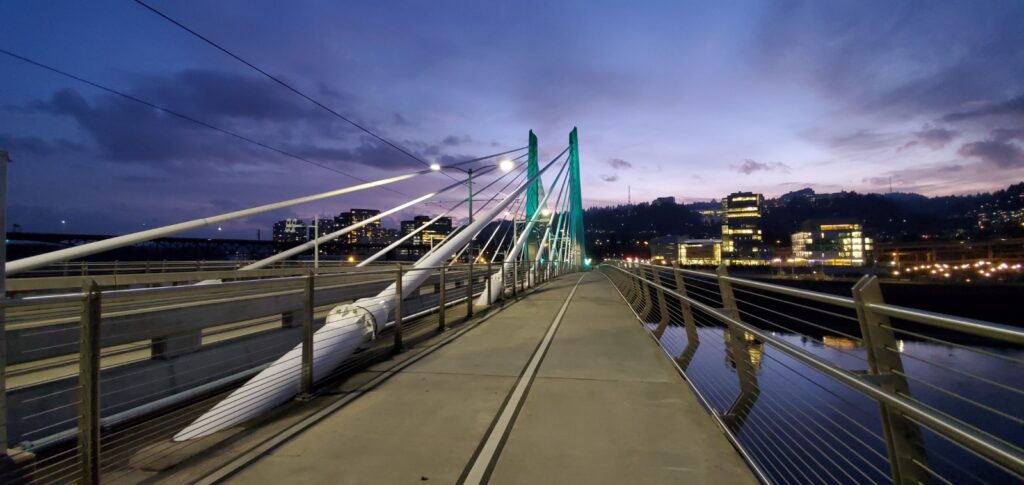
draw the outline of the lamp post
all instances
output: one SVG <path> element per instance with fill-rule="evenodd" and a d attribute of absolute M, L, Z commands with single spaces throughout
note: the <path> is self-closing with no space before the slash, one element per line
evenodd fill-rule
<path fill-rule="evenodd" d="M 473 314 L 473 272 L 475 260 L 474 250 L 475 234 L 469 240 L 468 247 L 469 259 L 467 289 L 467 318 L 471 318 Z M 443 167 L 439 164 L 435 162 L 430 165 L 431 170 L 435 171 L 439 171 L 443 169 L 454 169 L 467 174 L 468 198 L 468 210 L 469 214 L 467 227 L 473 223 L 473 168 L 464 169 L 457 167 Z M 514 163 L 510 160 L 503 160 L 497 164 L 498 168 L 504 172 L 508 172 L 514 168 Z"/>

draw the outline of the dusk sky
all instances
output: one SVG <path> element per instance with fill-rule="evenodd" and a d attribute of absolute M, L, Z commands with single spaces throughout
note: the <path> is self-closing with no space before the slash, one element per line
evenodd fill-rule
<path fill-rule="evenodd" d="M 153 6 L 426 160 L 459 160 L 523 146 L 531 128 L 539 135 L 542 162 L 561 152 L 574 125 L 580 129 L 584 205 L 625 203 L 629 185 L 634 201 L 670 195 L 685 201 L 717 198 L 742 189 L 774 196 L 793 190 L 884 192 L 892 190 L 932 195 L 970 193 L 1001 188 L 1024 178 L 1024 1 L 851 2 L 492 2 L 152 1 Z M 10 151 L 8 221 L 27 231 L 122 233 L 350 185 L 355 180 L 171 117 L 0 53 L 0 148 Z M 371 179 L 421 169 L 422 165 L 361 133 L 132 1 L 1 1 L 1 48 L 361 177 Z M 259 226 L 267 239 L 271 221 L 289 216 L 310 217 L 358 207 L 386 209 L 408 199 L 396 193 L 378 189 L 224 225 L 225 234 L 252 238 Z M 435 173 L 393 186 L 414 197 L 452 181 Z M 437 204 L 402 216 L 441 211 Z"/>

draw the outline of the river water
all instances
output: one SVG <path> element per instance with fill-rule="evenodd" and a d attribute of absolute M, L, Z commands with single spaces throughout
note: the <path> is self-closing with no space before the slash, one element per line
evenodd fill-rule
<path fill-rule="evenodd" d="M 748 353 L 759 393 L 744 423 L 738 427 L 737 438 L 771 479 L 783 483 L 888 483 L 890 472 L 878 404 L 746 333 L 743 344 Z M 1019 448 L 1024 441 L 1024 349 L 940 343 L 919 339 L 898 340 L 897 344 L 913 399 Z M 685 371 L 691 383 L 715 410 L 724 414 L 740 392 L 739 375 L 727 349 L 729 335 L 721 327 L 707 326 L 698 328 L 699 345 Z M 1014 483 L 1013 476 L 926 429 L 922 431 L 926 457 L 921 464 L 937 476 L 936 483 Z M 776 337 L 848 370 L 866 369 L 866 349 L 853 338 L 827 332 L 810 335 L 772 331 Z M 669 325 L 660 343 L 673 358 L 681 355 L 688 342 L 683 326 Z"/>

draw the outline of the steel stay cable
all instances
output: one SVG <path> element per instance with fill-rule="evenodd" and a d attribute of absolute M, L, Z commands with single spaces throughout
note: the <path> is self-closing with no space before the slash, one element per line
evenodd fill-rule
<path fill-rule="evenodd" d="M 359 360 L 353 358 L 353 359 L 347 362 L 342 365 L 342 368 L 347 368 L 350 364 L 350 363 Z M 324 381 L 328 378 L 325 377 L 323 378 L 316 380 L 318 381 Z M 429 312 L 433 311 L 432 309 L 428 309 L 424 312 Z M 288 373 L 286 372 L 279 372 L 279 374 L 284 373 Z M 278 374 L 273 374 L 273 376 L 278 376 Z M 379 347 L 377 348 L 381 348 L 383 347 Z"/>
<path fill-rule="evenodd" d="M 352 120 L 344 116 L 302 92 L 280 79 L 230 51 L 215 42 L 151 6 L 140 0 L 135 0 L 138 4 L 175 25 L 222 52 L 258 72 L 269 79 L 292 92 L 358 129 L 422 164 L 429 167 L 428 163 Z"/>
<path fill-rule="evenodd" d="M 914 418 L 942 436 L 966 449 L 1006 467 L 1019 475 L 1024 471 L 1024 460 L 1018 452 L 1009 450 L 1001 442 L 991 440 L 967 427 L 958 427 L 959 423 L 948 421 L 929 412 L 928 406 L 898 394 L 890 394 L 846 370 L 838 368 L 812 354 L 806 352 L 784 341 L 779 340 L 757 328 L 731 318 L 720 313 L 716 318 L 753 334 L 757 337 L 830 377 L 869 396 L 893 406 L 908 418 Z M 697 301 L 690 301 L 694 305 L 711 308 Z M 619 271 L 626 271 L 612 266 L 606 266 Z"/>
<path fill-rule="evenodd" d="M 881 325 L 881 327 L 892 331 L 904 334 L 941 345 L 953 347 L 999 359 L 1015 364 L 1024 365 L 1024 360 L 1004 355 L 999 354 L 980 348 L 973 347 L 934 337 L 929 336 L 903 329 L 896 328 L 889 325 Z"/>
<path fill-rule="evenodd" d="M 992 413 L 1021 425 L 1024 425 L 1024 420 L 1008 414 L 1000 410 L 983 404 L 933 384 L 927 381 L 910 375 L 901 371 L 893 370 L 894 373 L 908 379 L 912 380 L 932 389 L 939 392 L 988 412 Z"/>
<path fill-rule="evenodd" d="M 759 320 L 765 324 L 782 329 L 792 334 L 801 336 L 811 341 L 821 344 L 825 346 L 823 339 L 820 339 L 808 334 L 796 331 L 783 325 L 769 320 L 761 316 L 757 315 L 745 310 L 737 310 L 742 315 Z M 851 353 L 841 349 L 832 347 L 832 350 L 865 362 L 869 361 L 866 357 Z"/>
<path fill-rule="evenodd" d="M 913 360 L 926 364 L 973 379 L 973 380 L 985 383 L 1015 393 L 1024 395 L 1024 390 L 1014 388 L 1002 383 L 965 371 L 927 360 L 927 359 L 908 352 L 886 346 L 885 349 L 910 358 Z"/>
<path fill-rule="evenodd" d="M 762 454 L 766 451 L 775 459 L 771 460 L 766 460 L 761 463 L 771 466 L 775 471 L 777 475 L 782 475 L 777 467 L 786 463 L 772 450 L 780 448 L 777 446 L 768 446 L 764 441 L 772 441 L 767 435 L 763 435 L 760 428 L 750 427 L 747 435 L 756 440 Z M 706 390 L 720 400 L 727 402 L 729 401 L 725 396 L 724 391 L 709 384 Z M 794 474 L 790 471 L 790 467 L 784 467 L 781 469 L 787 473 L 794 481 L 799 481 Z M 700 376 L 704 373 L 697 372 L 695 376 Z M 691 374 L 688 369 L 687 375 Z M 711 410 L 713 413 L 718 411 Z"/>
<path fill-rule="evenodd" d="M 484 207 L 479 208 L 478 210 L 474 212 L 474 216 L 483 210 L 488 205 L 494 201 L 500 193 L 504 191 L 509 185 L 518 180 L 520 176 L 525 177 L 529 172 L 524 168 L 521 172 L 504 187 L 503 187 L 502 191 L 496 192 L 489 200 L 485 202 Z M 456 254 L 452 259 L 452 264 L 459 260 L 471 243 L 466 243 Z M 473 236 L 471 242 L 475 240 L 478 234 Z M 492 231 L 492 237 L 493 235 L 495 231 Z"/>
<path fill-rule="evenodd" d="M 764 465 L 771 466 L 777 475 L 781 475 L 779 465 L 785 465 L 784 461 L 777 456 L 771 447 L 767 446 L 761 438 L 761 433 L 757 428 L 751 427 L 749 434 L 755 440 L 774 457 L 774 460 L 767 460 L 763 462 Z M 691 378 L 689 369 L 683 374 L 687 376 L 687 380 L 693 380 L 693 377 L 698 377 L 698 380 L 708 382 L 707 391 L 718 400 L 724 402 L 729 402 L 729 398 L 723 397 L 728 393 L 723 390 L 718 390 L 718 385 L 712 386 L 710 384 L 717 381 L 711 380 L 706 380 L 703 376 L 703 372 L 695 372 Z M 783 466 L 781 469 L 795 482 L 799 481 L 788 466 Z M 717 414 L 719 412 L 711 408 L 710 412 Z M 770 441 L 766 435 L 764 439 Z M 785 461 L 789 461 L 787 457 Z M 800 472 L 801 476 L 804 473 Z M 806 474 L 804 477 L 807 480 Z"/>
<path fill-rule="evenodd" d="M 760 417 L 755 414 L 749 414 L 749 420 L 758 420 L 754 423 L 760 424 L 769 431 L 768 432 L 775 436 L 780 443 L 784 446 L 801 461 L 805 468 L 817 477 L 819 482 L 824 480 L 803 460 L 798 453 L 796 453 L 790 445 L 777 434 L 775 432 L 772 428 L 767 426 L 762 422 Z M 834 480 L 838 480 L 828 472 L 828 469 L 822 466 L 819 461 L 812 456 L 809 456 L 815 463 L 819 467 Z M 835 465 L 835 461 L 831 460 L 825 453 L 821 453 L 819 448 L 819 453 Z M 800 468 L 797 468 L 798 472 L 803 476 L 806 481 L 810 481 L 810 479 L 800 471 Z M 770 408 L 776 416 L 780 417 L 776 411 L 774 411 L 774 405 Z M 786 458 L 795 468 L 796 466 L 792 460 Z M 817 447 L 814 443 L 809 441 L 809 443 L 817 449 Z M 723 402 L 729 402 L 729 399 L 723 399 Z M 785 420 L 780 420 L 780 423 L 785 423 Z M 852 481 L 854 479 L 847 474 L 847 475 Z M 715 381 L 706 381 L 709 383 L 713 383 Z M 752 410 L 748 406 L 748 411 Z M 797 429 L 790 427 L 795 431 Z M 724 351 L 724 344 L 722 348 Z M 822 443 L 826 443 L 823 440 Z M 784 454 L 783 456 L 788 456 Z"/>
<path fill-rule="evenodd" d="M 870 466 L 874 468 L 873 464 L 857 452 L 851 448 L 842 440 L 837 437 L 831 432 L 826 428 L 818 423 L 813 419 L 801 410 L 797 409 L 802 414 L 816 426 L 826 433 L 831 437 L 837 442 L 841 444 L 853 453 Z M 845 462 L 846 460 L 843 456 L 834 449 L 825 441 L 821 440 L 822 444 L 830 448 L 833 452 L 833 454 L 839 455 Z M 810 429 L 806 428 L 800 420 L 791 419 L 801 425 L 801 427 L 804 427 L 806 431 L 813 434 Z M 717 349 L 722 351 L 722 353 L 728 355 L 728 351 L 723 344 Z M 795 418 L 783 405 L 782 410 L 792 418 Z M 837 424 L 833 422 L 837 427 L 839 429 L 848 433 L 849 435 L 849 432 Z M 832 460 L 828 458 L 828 454 L 824 453 L 819 449 L 818 451 L 830 461 Z M 753 403 L 747 407 L 747 412 L 752 411 L 753 407 Z M 773 368 L 771 368 L 773 372 L 778 373 L 780 376 L 784 374 Z M 876 468 L 876 471 L 879 471 L 883 476 L 887 475 L 883 472 L 882 472 Z M 823 418 L 828 419 L 828 417 L 818 412 Z M 851 434 L 851 437 L 860 441 L 860 440 Z M 712 340 L 716 346 L 719 342 Z M 854 466 L 853 464 L 848 462 L 849 466 Z M 811 409 L 816 412 L 818 411 L 812 407 Z M 764 366 L 761 368 L 769 368 L 768 366 Z M 756 375 L 751 373 L 750 375 L 756 377 Z M 787 422 L 785 419 L 779 422 Z M 874 451 L 869 446 L 868 448 L 869 450 Z M 860 442 L 863 444 L 867 447 L 866 443 Z M 817 448 L 812 442 L 812 444 L 817 450 Z M 768 395 L 762 394 L 763 397 Z M 757 402 L 761 402 L 760 398 Z M 778 416 L 777 412 L 774 413 Z M 769 402 L 767 399 L 765 402 Z M 836 464 L 833 462 L 834 466 Z"/>
<path fill-rule="evenodd" d="M 769 357 L 771 356 L 769 355 L 768 355 Z M 950 417 L 951 417 L 951 416 L 950 415 Z M 948 439 L 948 438 L 947 437 L 947 439 Z M 951 441 L 951 440 L 950 439 L 950 441 Z M 963 446 L 962 445 L 962 447 L 963 447 Z M 970 450 L 969 449 L 969 451 L 970 451 Z"/>
<path fill-rule="evenodd" d="M 767 431 L 771 433 L 771 434 L 775 436 L 777 442 L 781 442 L 785 447 L 789 448 L 787 444 L 783 441 L 781 437 L 776 433 L 770 427 L 766 427 Z M 802 475 L 806 481 L 810 481 L 810 478 L 803 474 L 797 466 L 792 461 L 788 459 L 787 455 L 783 455 L 786 461 L 790 462 L 790 465 L 797 469 L 798 473 Z M 731 401 L 726 398 L 720 398 L 721 401 L 727 403 Z M 801 461 L 807 469 L 811 469 L 801 458 L 800 462 Z M 709 386 L 713 382 L 716 380 L 706 380 Z M 757 424 L 762 424 L 758 418 Z M 721 392 L 724 394 L 730 394 L 723 391 Z M 818 476 L 812 469 L 811 472 Z M 754 428 L 750 428 L 751 430 L 756 429 Z M 791 454 L 793 449 L 790 449 Z M 818 480 L 821 480 L 820 475 Z M 767 436 L 764 437 L 768 440 Z M 689 368 L 687 372 L 689 374 Z M 773 441 L 770 438 L 769 441 Z"/>
<path fill-rule="evenodd" d="M 47 409 L 42 412 L 21 418 L 24 419 L 34 417 L 78 404 L 78 401 L 72 403 L 63 405 L 56 408 Z M 209 367 L 222 366 L 224 362 L 217 362 L 198 367 L 185 372 L 197 372 Z M 75 420 L 71 419 L 57 422 L 43 428 L 38 428 L 29 432 L 33 434 L 43 430 Z M 255 351 L 259 351 L 273 349 L 277 349 L 277 344 L 268 344 L 264 346 L 256 348 Z M 73 387 L 48 395 L 52 396 L 67 392 L 72 392 L 78 389 Z M 247 360 L 246 363 L 231 370 L 242 369 L 253 366 Z M 118 376 L 113 379 L 117 379 L 137 374 L 137 372 L 126 376 Z M 244 356 L 236 356 L 235 358 L 240 359 L 247 358 Z M 146 385 L 154 381 L 141 383 L 140 385 Z M 103 381 L 109 383 L 112 379 L 109 378 Z M 332 337 L 328 340 L 337 338 L 338 337 Z M 131 387 L 138 387 L 138 385 Z M 109 395 L 109 393 L 104 395 Z"/>
<path fill-rule="evenodd" d="M 322 379 L 320 380 L 325 380 L 329 378 L 331 376 L 326 376 Z M 346 366 L 350 364 L 348 363 L 346 363 Z M 334 374 L 333 372 L 332 374 Z"/>
<path fill-rule="evenodd" d="M 870 420 L 871 418 L 853 403 L 838 395 L 807 377 L 770 354 L 765 352 L 764 357 L 768 359 L 776 362 L 813 385 L 841 400 L 856 410 L 862 413 L 865 418 Z M 884 446 L 884 440 L 873 431 L 864 427 L 859 422 L 821 398 L 810 392 L 808 396 L 815 398 L 820 403 L 832 408 L 835 412 L 880 441 Z M 781 377 L 785 378 L 788 382 L 795 383 L 795 382 L 778 369 L 766 365 L 762 367 L 769 369 Z M 831 419 L 827 415 L 821 414 L 813 405 L 810 410 L 814 411 L 826 419 Z M 702 324 L 700 327 L 710 329 L 720 329 L 723 327 L 715 327 Z M 723 354 L 728 354 L 728 349 L 723 346 L 717 348 L 722 350 Z M 848 432 L 845 428 L 835 423 L 838 429 Z M 870 446 L 865 443 L 865 446 L 873 450 Z M 683 339 L 681 335 L 677 338 Z M 666 333 L 663 337 L 670 334 Z M 715 343 L 717 346 L 717 339 Z"/>

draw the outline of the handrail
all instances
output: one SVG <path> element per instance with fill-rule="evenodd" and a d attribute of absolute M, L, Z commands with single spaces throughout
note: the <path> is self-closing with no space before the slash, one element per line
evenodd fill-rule
<path fill-rule="evenodd" d="M 761 282 L 729 276 L 719 276 L 714 273 L 685 269 L 681 268 L 677 269 L 670 267 L 647 264 L 640 264 L 643 266 L 660 270 L 669 270 L 692 275 L 714 279 L 721 279 L 735 284 L 800 298 L 839 306 L 852 309 L 857 308 L 853 299 L 839 296 L 826 294 L 768 283 Z"/>
<path fill-rule="evenodd" d="M 603 264 L 600 266 L 614 269 L 687 302 L 725 324 L 737 327 L 780 350 L 789 356 L 811 367 L 854 390 L 895 408 L 908 417 L 915 420 L 947 439 L 1019 475 L 1024 475 L 1024 455 L 1003 443 L 988 438 L 980 433 L 966 427 L 958 420 L 945 418 L 918 404 L 913 401 L 885 391 L 880 387 L 857 375 L 775 337 L 771 334 L 734 318 L 716 308 L 682 294 L 657 282 L 649 280 L 612 265 Z M 870 305 L 874 307 L 880 306 L 891 312 L 901 307 L 888 305 Z"/>
<path fill-rule="evenodd" d="M 1008 343 L 1024 345 L 1024 331 L 1008 326 L 986 321 L 948 315 L 884 303 L 871 303 L 866 305 L 872 310 L 884 315 L 926 325 L 957 331 L 968 334 L 996 339 Z M 710 273 L 679 269 L 682 274 L 698 273 L 702 276 L 720 279 L 735 284 L 814 301 L 836 305 L 846 308 L 855 309 L 857 305 L 853 299 L 806 290 L 730 276 L 720 276 Z M 659 270 L 676 271 L 676 268 L 646 264 L 641 264 L 641 266 Z"/>
<path fill-rule="evenodd" d="M 882 303 L 872 303 L 867 305 L 869 309 L 880 314 L 913 322 L 995 339 L 1012 344 L 1024 345 L 1024 331 L 1004 325 L 979 320 L 953 316 L 895 305 Z"/>

